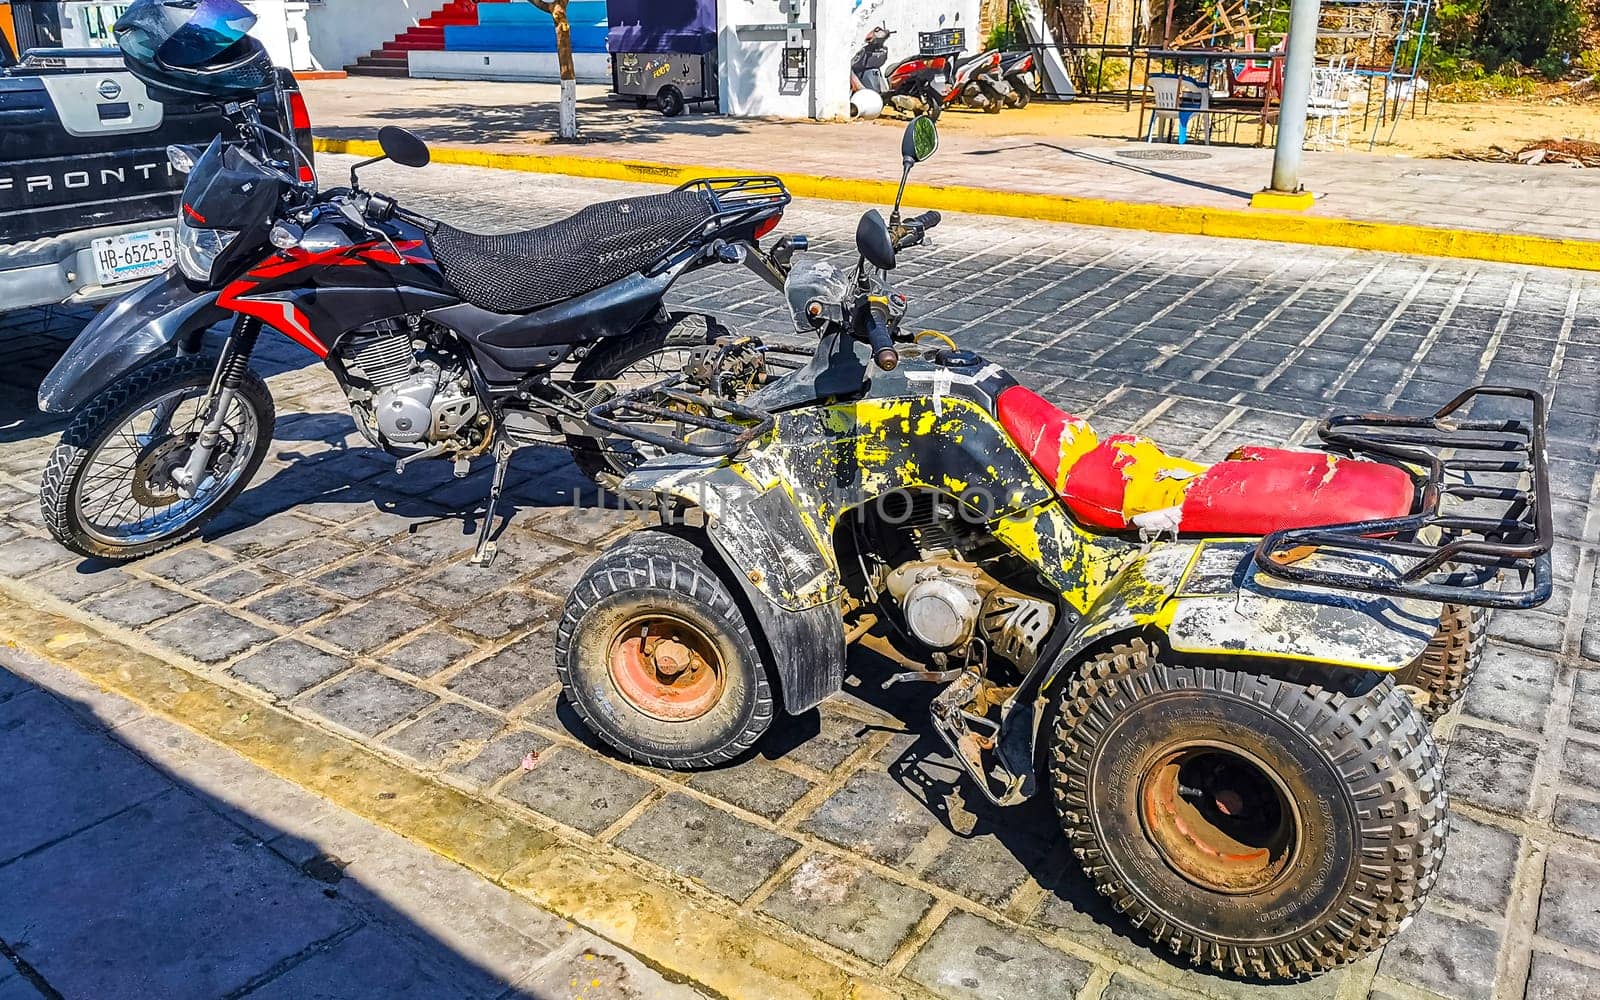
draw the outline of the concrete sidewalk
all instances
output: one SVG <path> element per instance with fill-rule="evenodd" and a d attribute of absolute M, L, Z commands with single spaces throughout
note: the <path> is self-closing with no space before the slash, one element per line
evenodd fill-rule
<path fill-rule="evenodd" d="M 703 993 L 668 982 L 627 953 L 424 849 L 249 763 L 234 753 L 99 689 L 70 672 L 13 650 L 0 652 L 0 794 L 8 809 L 0 830 L 0 1000 L 160 998 L 322 998 L 388 1000 L 531 997 L 549 1000 L 693 1000 Z"/>
<path fill-rule="evenodd" d="M 304 85 L 318 136 L 333 141 L 371 140 L 382 125 L 404 124 L 435 144 L 487 152 L 715 168 L 728 172 L 794 173 L 833 178 L 898 181 L 898 121 L 831 123 L 768 121 L 693 114 L 674 119 L 610 100 L 601 87 L 580 88 L 581 144 L 554 144 L 556 88 L 552 85 L 352 78 Z M 997 140 L 957 109 L 941 120 L 943 149 L 914 178 L 923 185 L 968 187 L 994 191 L 1189 209 L 1248 210 L 1250 196 L 1269 178 L 1272 150 L 1242 147 L 1150 145 L 1129 138 L 1037 135 L 1028 111 L 1006 111 L 1000 120 L 1015 127 L 1015 134 Z M 1411 158 L 1360 152 L 1306 153 L 1305 184 L 1320 197 L 1306 216 L 1258 214 L 1264 239 L 1286 219 L 1348 220 L 1564 240 L 1600 240 L 1600 217 L 1585 209 L 1594 199 L 1594 179 L 1585 170 Z M 1137 130 L 1138 112 L 1127 112 L 1127 137 Z M 975 203 L 970 211 L 995 211 Z"/>

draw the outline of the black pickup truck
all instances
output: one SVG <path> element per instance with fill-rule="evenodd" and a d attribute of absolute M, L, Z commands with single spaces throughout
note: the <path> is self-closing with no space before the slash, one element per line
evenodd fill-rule
<path fill-rule="evenodd" d="M 15 66 L 0 71 L 0 313 L 33 306 L 103 301 L 121 294 L 140 281 L 163 272 L 175 259 L 175 213 L 184 178 L 169 165 L 166 148 L 173 144 L 206 146 L 224 127 L 223 113 L 215 106 L 163 104 L 150 98 L 143 84 L 127 72 L 117 50 L 30 49 Z M 283 101 L 272 95 L 262 97 L 263 121 L 286 134 L 310 156 L 311 128 L 304 100 L 291 74 L 281 70 Z"/>

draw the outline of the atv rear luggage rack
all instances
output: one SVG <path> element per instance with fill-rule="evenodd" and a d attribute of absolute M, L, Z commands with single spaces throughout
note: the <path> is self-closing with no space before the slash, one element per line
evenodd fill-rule
<path fill-rule="evenodd" d="M 592 408 L 587 415 L 590 423 L 601 430 L 657 447 L 664 451 L 704 458 L 728 458 L 737 455 L 774 428 L 776 419 L 771 413 L 721 398 L 713 399 L 676 388 L 687 380 L 679 374 L 657 384 L 621 394 Z M 657 422 L 675 423 L 718 435 L 718 440 L 697 441 L 667 436 L 618 419 L 625 415 Z M 720 411 L 733 419 L 719 418 Z"/>
<path fill-rule="evenodd" d="M 1552 593 L 1551 551 L 1553 536 L 1545 438 L 1547 404 L 1539 392 L 1521 387 L 1481 386 L 1466 390 L 1428 418 L 1377 415 L 1332 417 L 1319 426 L 1319 434 L 1330 451 L 1379 459 L 1403 466 L 1422 482 L 1420 512 L 1407 516 L 1331 526 L 1283 530 L 1269 535 L 1258 545 L 1255 560 L 1261 570 L 1282 580 L 1326 588 L 1494 608 L 1525 609 L 1545 603 Z M 1492 397 L 1529 403 L 1532 416 L 1499 420 L 1458 417 L 1469 405 Z M 1332 570 L 1315 554 L 1363 565 L 1371 574 Z"/>

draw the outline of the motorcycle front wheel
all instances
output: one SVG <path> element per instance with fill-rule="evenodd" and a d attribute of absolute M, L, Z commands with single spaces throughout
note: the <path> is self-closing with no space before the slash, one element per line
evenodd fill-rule
<path fill-rule="evenodd" d="M 217 359 L 193 355 L 160 361 L 127 374 L 84 405 L 74 416 L 46 465 L 39 491 L 44 524 L 61 545 L 82 556 L 123 563 L 171 548 L 194 536 L 250 483 L 270 445 L 275 413 L 271 396 L 262 379 L 247 371 L 228 407 L 211 461 L 191 496 L 182 496 L 171 475 L 184 466 L 206 420 L 206 400 Z"/>

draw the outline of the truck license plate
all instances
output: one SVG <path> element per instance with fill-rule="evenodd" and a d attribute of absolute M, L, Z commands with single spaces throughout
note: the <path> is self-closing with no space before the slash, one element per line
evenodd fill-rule
<path fill-rule="evenodd" d="M 175 230 L 169 229 L 127 234 L 94 240 L 91 247 L 100 284 L 109 285 L 149 278 L 164 273 L 176 259 Z"/>

